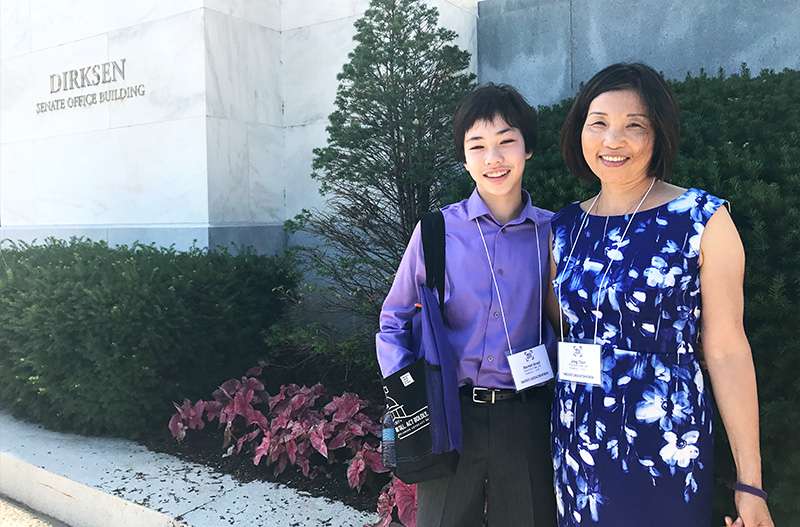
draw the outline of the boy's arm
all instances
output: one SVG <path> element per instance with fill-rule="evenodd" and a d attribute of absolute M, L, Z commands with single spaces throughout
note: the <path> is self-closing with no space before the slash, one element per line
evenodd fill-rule
<path fill-rule="evenodd" d="M 563 324 L 561 311 L 553 286 L 553 282 L 556 277 L 556 264 L 554 260 L 552 246 L 553 248 L 553 237 L 551 231 L 548 244 L 549 250 L 549 278 L 547 284 L 543 284 L 546 292 L 545 313 L 556 332 L 559 332 L 559 325 Z"/>
<path fill-rule="evenodd" d="M 411 326 L 413 317 L 416 311 L 415 305 L 420 301 L 419 296 L 418 285 L 426 283 L 425 269 L 421 238 L 421 228 L 419 222 L 415 228 L 397 271 L 391 288 L 383 304 L 379 318 L 380 329 L 376 336 L 376 345 L 377 357 L 383 378 L 385 378 L 413 361 Z"/>

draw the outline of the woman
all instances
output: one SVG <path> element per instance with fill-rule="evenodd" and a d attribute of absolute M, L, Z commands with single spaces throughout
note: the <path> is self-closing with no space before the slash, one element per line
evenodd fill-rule
<path fill-rule="evenodd" d="M 726 525 L 772 526 L 761 482 L 756 382 L 749 345 L 742 325 L 744 250 L 724 201 L 698 188 L 683 189 L 667 183 L 677 150 L 679 132 L 678 109 L 668 85 L 653 69 L 641 64 L 614 64 L 595 75 L 580 92 L 561 130 L 561 150 L 569 170 L 580 178 L 600 180 L 601 191 L 590 200 L 565 207 L 552 220 L 553 289 L 548 308 L 556 324 L 562 320 L 558 379 L 552 417 L 555 486 L 560 526 L 709 526 L 711 518 L 714 405 L 698 361 L 699 334 L 715 398 L 732 447 L 739 477 L 735 497 L 739 516 L 734 523 L 726 517 Z"/>

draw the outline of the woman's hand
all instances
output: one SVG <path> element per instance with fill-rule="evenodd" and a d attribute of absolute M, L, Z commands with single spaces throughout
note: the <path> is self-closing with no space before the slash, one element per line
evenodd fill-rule
<path fill-rule="evenodd" d="M 757 496 L 742 492 L 737 492 L 735 496 L 736 507 L 738 512 L 738 518 L 734 521 L 729 517 L 725 516 L 725 527 L 774 527 L 774 525 L 765 500 Z"/>

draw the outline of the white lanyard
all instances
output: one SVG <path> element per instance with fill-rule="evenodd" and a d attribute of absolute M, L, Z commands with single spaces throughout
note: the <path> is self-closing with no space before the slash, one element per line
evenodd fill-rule
<path fill-rule="evenodd" d="M 475 222 L 483 243 L 492 279 L 497 296 L 504 329 L 508 347 L 508 355 L 513 354 L 510 338 L 499 289 L 488 248 L 485 238 L 479 223 L 479 219 L 475 217 Z M 538 226 L 534 220 L 537 252 L 537 265 L 539 281 L 539 314 L 540 318 L 539 325 L 539 344 L 542 344 L 542 325 L 541 321 L 542 307 L 541 266 L 541 255 Z"/>
<path fill-rule="evenodd" d="M 588 218 L 602 192 L 600 192 L 592 202 L 589 208 L 585 213 L 583 217 L 577 234 L 568 256 L 561 274 L 558 280 L 558 292 L 557 297 L 560 310 L 559 316 L 561 341 L 564 341 L 563 315 L 563 308 L 561 300 L 561 290 L 563 279 L 569 265 L 570 260 L 579 241 L 582 231 L 587 223 Z M 600 282 L 597 299 L 596 308 L 593 314 L 595 318 L 595 327 L 593 343 L 597 344 L 597 336 L 599 325 L 600 303 L 605 286 L 605 282 L 614 261 L 610 256 L 606 269 Z M 618 249 L 622 246 L 629 229 L 636 215 L 652 189 L 656 181 L 654 177 L 648 189 L 634 210 L 625 228 L 621 237 L 615 244 Z"/>

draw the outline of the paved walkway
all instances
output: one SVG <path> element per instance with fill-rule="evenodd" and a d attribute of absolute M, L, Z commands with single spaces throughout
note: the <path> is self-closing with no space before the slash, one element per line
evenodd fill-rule
<path fill-rule="evenodd" d="M 71 527 L 59 521 L 40 514 L 19 503 L 4 497 L 0 495 L 0 524 L 4 527 Z"/>
<path fill-rule="evenodd" d="M 0 449 L 36 466 L 185 521 L 193 527 L 203 527 L 268 525 L 272 527 L 361 527 L 368 523 L 377 521 L 377 515 L 363 513 L 341 503 L 308 495 L 280 484 L 265 482 L 240 483 L 229 476 L 215 472 L 206 466 L 187 462 L 166 454 L 151 452 L 141 445 L 127 440 L 98 438 L 53 432 L 36 425 L 18 420 L 0 410 Z"/>

